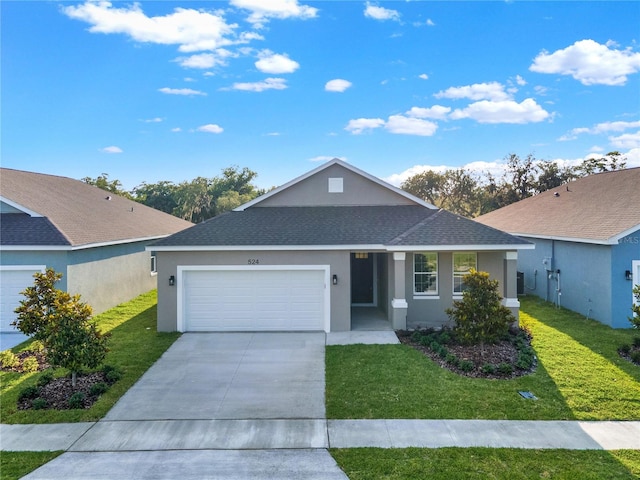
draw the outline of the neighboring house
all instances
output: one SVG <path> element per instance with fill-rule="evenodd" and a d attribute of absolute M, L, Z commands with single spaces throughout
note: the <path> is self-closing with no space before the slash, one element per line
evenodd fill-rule
<path fill-rule="evenodd" d="M 535 243 L 535 250 L 522 252 L 518 259 L 518 270 L 524 273 L 524 291 L 531 293 L 615 328 L 627 328 L 631 326 L 629 318 L 633 301 L 632 286 L 640 283 L 640 167 L 623 170 L 601 173 L 585 177 L 481 216 L 475 220 L 503 230 Z"/>
<path fill-rule="evenodd" d="M 82 182 L 68 178 L 16 170 L 0 168 L 0 332 L 17 331 L 10 325 L 15 319 L 14 310 L 23 298 L 20 292 L 33 283 L 33 274 L 49 267 L 64 275 L 56 287 L 74 294 L 81 294 L 82 300 L 92 306 L 94 313 L 98 313 L 156 287 L 155 258 L 144 248 L 154 241 L 189 227 L 193 224 Z"/>
<path fill-rule="evenodd" d="M 449 321 L 444 310 L 462 295 L 462 278 L 471 268 L 486 271 L 499 282 L 504 302 L 517 316 L 519 304 L 516 293 L 516 263 L 518 249 L 534 248 L 529 242 L 437 208 L 342 161 L 335 159 L 310 172 L 235 209 L 148 246 L 158 254 L 158 331 L 224 331 L 295 330 L 346 331 L 352 330 L 352 312 L 381 314 L 393 329 L 422 326 L 441 326 Z"/>

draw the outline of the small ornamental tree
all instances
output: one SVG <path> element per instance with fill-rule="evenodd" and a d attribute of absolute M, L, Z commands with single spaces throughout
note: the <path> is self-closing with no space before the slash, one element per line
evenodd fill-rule
<path fill-rule="evenodd" d="M 88 304 L 81 302 L 79 295 L 73 295 L 55 288 L 55 283 L 63 277 L 50 268 L 44 273 L 35 273 L 34 285 L 27 288 L 22 292 L 25 298 L 16 309 L 17 319 L 13 324 L 20 331 L 42 342 L 46 349 L 46 360 L 53 366 L 70 369 L 72 376 L 72 384 L 75 388 L 77 374 L 83 367 L 96 368 L 104 359 L 107 352 L 107 342 L 109 335 L 98 331 L 95 323 L 91 321 L 92 309 Z"/>
<path fill-rule="evenodd" d="M 485 343 L 495 343 L 507 334 L 510 326 L 515 320 L 509 309 L 501 304 L 501 297 L 498 292 L 499 282 L 495 280 L 491 280 L 488 273 L 472 270 L 464 278 L 465 289 L 462 300 L 453 302 L 453 307 L 446 310 L 447 315 L 456 323 L 455 332 L 460 342 L 475 345 L 479 344 L 483 353 Z"/>
<path fill-rule="evenodd" d="M 629 318 L 630 322 L 632 323 L 634 327 L 640 329 L 640 284 L 635 285 L 632 291 L 635 301 L 631 306 L 632 314 Z"/>

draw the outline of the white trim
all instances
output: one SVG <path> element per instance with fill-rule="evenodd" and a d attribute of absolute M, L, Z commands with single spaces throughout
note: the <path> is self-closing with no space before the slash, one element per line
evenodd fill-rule
<path fill-rule="evenodd" d="M 396 261 L 405 261 L 406 259 L 406 252 L 393 252 L 393 260 Z"/>
<path fill-rule="evenodd" d="M 508 308 L 518 308 L 520 307 L 520 303 L 518 299 L 516 298 L 503 298 L 501 302 L 503 306 L 507 307 Z"/>
<path fill-rule="evenodd" d="M 440 300 L 440 296 L 438 295 L 430 295 L 426 294 L 420 295 L 414 293 L 413 298 L 413 300 Z"/>
<path fill-rule="evenodd" d="M 508 260 L 517 260 L 518 258 L 518 252 L 508 251 L 505 254 L 505 259 Z"/>
<path fill-rule="evenodd" d="M 338 165 L 369 180 L 402 196 L 419 205 L 432 209 L 438 209 L 435 206 L 396 187 L 353 166 L 339 159 L 335 158 L 328 162 L 292 180 L 261 196 L 234 209 L 234 211 L 242 211 L 273 196 L 290 187 L 334 165 Z"/>
<path fill-rule="evenodd" d="M 602 245 L 617 245 L 622 237 L 623 238 L 632 233 L 640 228 L 640 226 L 636 226 L 618 235 L 611 237 L 608 239 L 593 239 L 574 237 L 567 237 L 551 235 L 546 235 L 526 233 L 508 232 L 512 235 L 525 238 L 529 238 L 547 240 L 551 240 L 568 242 L 593 244 Z"/>
<path fill-rule="evenodd" d="M 14 208 L 15 208 L 32 217 L 42 217 L 44 216 L 15 202 L 1 195 L 0 196 L 0 201 Z"/>
<path fill-rule="evenodd" d="M 535 244 L 519 245 L 514 245 L 506 244 L 504 245 L 419 245 L 393 246 L 385 247 L 388 252 L 399 251 L 415 252 L 426 251 L 453 252 L 464 251 L 503 251 L 510 250 L 535 249 Z"/>
<path fill-rule="evenodd" d="M 315 270 L 324 271 L 324 332 L 330 332 L 330 312 L 330 265 L 214 265 L 178 265 L 175 288 L 177 288 L 177 331 L 181 332 L 185 331 L 184 306 L 184 273 L 190 271 L 282 271 Z"/>
<path fill-rule="evenodd" d="M 431 296 L 429 297 L 439 296 L 440 259 L 440 256 L 437 251 L 432 251 L 426 252 L 413 252 L 412 257 L 412 291 L 414 298 L 418 297 Z M 421 255 L 430 254 L 435 254 L 436 258 L 435 285 L 436 287 L 434 292 L 416 292 L 416 274 L 432 274 L 435 272 L 416 272 L 415 265 L 416 267 L 416 255 Z"/>
<path fill-rule="evenodd" d="M 632 290 L 635 285 L 640 285 L 640 260 L 632 260 Z M 635 304 L 637 303 L 635 296 L 634 297 L 632 292 L 632 303 Z"/>
<path fill-rule="evenodd" d="M 0 271 L 13 271 L 34 270 L 38 270 L 42 273 L 45 273 L 46 269 L 46 265 L 0 265 Z"/>
<path fill-rule="evenodd" d="M 407 299 L 399 299 L 393 298 L 391 304 L 392 308 L 396 309 L 400 309 L 404 308 L 404 309 L 408 308 L 408 304 L 406 300 Z"/>
<path fill-rule="evenodd" d="M 23 245 L 15 246 L 11 245 L 5 246 L 0 246 L 0 251 L 73 251 L 110 246 L 149 241 L 161 239 L 170 235 L 164 235 L 162 236 L 144 237 L 106 242 L 102 242 L 79 245 L 56 246 L 48 245 L 35 245 L 31 246 L 27 245 L 21 246 Z M 150 251 L 155 249 L 147 247 L 145 247 L 145 251 Z"/>

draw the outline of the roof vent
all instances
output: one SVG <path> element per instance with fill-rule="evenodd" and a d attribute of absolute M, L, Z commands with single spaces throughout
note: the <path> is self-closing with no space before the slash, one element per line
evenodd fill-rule
<path fill-rule="evenodd" d="M 560 196 L 559 192 L 554 192 L 554 197 L 559 197 Z"/>
<path fill-rule="evenodd" d="M 343 193 L 343 180 L 342 176 L 337 178 L 329 178 L 328 181 L 328 192 L 331 193 Z"/>
<path fill-rule="evenodd" d="M 105 197 L 105 199 L 109 201 L 113 198 L 111 196 L 109 196 Z"/>

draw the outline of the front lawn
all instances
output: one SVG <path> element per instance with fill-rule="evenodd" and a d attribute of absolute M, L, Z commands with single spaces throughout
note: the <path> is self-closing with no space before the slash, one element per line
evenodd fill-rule
<path fill-rule="evenodd" d="M 619 357 L 617 349 L 622 343 L 629 343 L 640 332 L 633 330 L 614 330 L 564 309 L 556 309 L 551 305 L 533 298 L 522 299 L 521 324 L 531 331 L 538 362 L 537 370 L 529 375 L 509 380 L 495 380 L 466 378 L 441 368 L 423 354 L 406 345 L 366 345 L 328 346 L 326 350 L 326 401 L 328 418 L 341 419 L 361 418 L 454 419 L 583 420 L 640 420 L 640 368 Z M 523 399 L 518 391 L 531 391 L 539 400 Z"/>
<path fill-rule="evenodd" d="M 179 333 L 157 333 L 156 328 L 156 291 L 154 290 L 96 316 L 100 331 L 111 332 L 112 336 L 109 342 L 109 352 L 104 363 L 120 368 L 124 374 L 90 409 L 58 410 L 17 410 L 16 404 L 20 391 L 27 386 L 35 384 L 41 373 L 30 373 L 0 372 L 0 402 L 1 406 L 0 417 L 2 423 L 48 423 L 94 421 L 99 420 L 138 379 L 169 347 L 179 337 Z M 58 369 L 56 375 L 67 374 L 64 370 Z M 13 350 L 16 352 L 25 346 L 18 346 Z"/>
<path fill-rule="evenodd" d="M 502 480 L 531 480 L 545 478 L 572 480 L 635 479 L 640 475 L 640 451 L 623 450 L 619 451 L 533 450 L 511 449 L 465 448 L 420 449 L 416 448 L 394 449 L 361 448 L 359 449 L 333 449 L 331 453 L 339 465 L 351 480 L 420 480 L 424 479 L 437 480 L 483 480 L 487 479 Z"/>
<path fill-rule="evenodd" d="M 62 453 L 62 451 L 50 452 L 16 452 L 2 451 L 0 457 L 0 470 L 3 480 L 16 480 L 23 477 L 37 468 L 53 459 Z"/>

